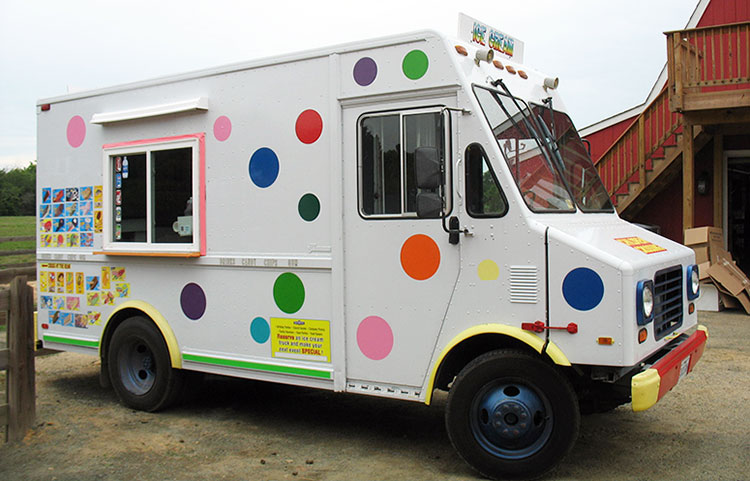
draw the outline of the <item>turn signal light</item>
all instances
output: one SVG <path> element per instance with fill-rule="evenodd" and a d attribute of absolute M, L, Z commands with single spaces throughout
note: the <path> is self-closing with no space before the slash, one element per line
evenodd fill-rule
<path fill-rule="evenodd" d="M 689 306 L 689 314 L 693 314 L 695 311 L 695 307 L 694 303 L 690 303 Z"/>
<path fill-rule="evenodd" d="M 638 338 L 639 344 L 644 342 L 646 341 L 648 337 L 648 333 L 646 328 L 643 328 L 639 330 Z"/>
<path fill-rule="evenodd" d="M 596 342 L 600 345 L 613 345 L 614 343 L 614 339 L 610 337 L 599 337 Z"/>

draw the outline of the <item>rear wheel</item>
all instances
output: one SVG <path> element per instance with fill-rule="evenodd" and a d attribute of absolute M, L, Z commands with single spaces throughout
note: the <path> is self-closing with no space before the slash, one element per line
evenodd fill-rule
<path fill-rule="evenodd" d="M 556 465 L 571 449 L 577 437 L 580 421 L 577 399 L 569 381 L 554 368 L 538 358 L 521 351 L 499 350 L 484 354 L 467 365 L 458 375 L 451 388 L 446 409 L 446 425 L 451 442 L 464 460 L 483 475 L 493 478 L 529 479 L 541 476 Z"/>
<path fill-rule="evenodd" d="M 132 408 L 145 411 L 156 411 L 164 408 L 173 402 L 182 385 L 182 372 L 172 368 L 166 344 L 160 332 L 149 319 L 139 316 L 126 319 L 114 332 L 108 352 L 108 365 L 111 382 L 122 403 Z"/>

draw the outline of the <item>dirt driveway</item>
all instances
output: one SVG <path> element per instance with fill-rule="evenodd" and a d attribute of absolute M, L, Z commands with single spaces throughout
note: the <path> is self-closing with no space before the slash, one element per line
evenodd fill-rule
<path fill-rule="evenodd" d="M 98 359 L 65 353 L 37 358 L 37 427 L 20 443 L 0 445 L 0 480 L 205 480 L 229 479 L 246 480 L 469 480 L 478 478 L 452 449 L 443 425 L 444 395 L 431 406 L 233 379 L 212 377 L 193 384 L 191 397 L 179 406 L 155 415 L 122 408 L 112 391 L 98 386 Z M 750 317 L 734 312 L 701 315 L 701 322 L 708 326 L 711 336 L 708 349 L 697 369 L 660 403 L 645 413 L 633 413 L 627 405 L 607 414 L 586 416 L 582 420 L 581 433 L 573 452 L 545 479 L 616 480 L 735 480 L 748 479 L 748 454 L 750 450 L 750 350 Z"/>

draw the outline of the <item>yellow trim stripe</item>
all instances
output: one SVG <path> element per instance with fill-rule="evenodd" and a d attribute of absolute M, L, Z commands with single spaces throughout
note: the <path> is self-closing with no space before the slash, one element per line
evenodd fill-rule
<path fill-rule="evenodd" d="M 538 336 L 520 328 L 499 324 L 484 324 L 474 326 L 462 332 L 453 338 L 443 350 L 434 365 L 426 393 L 426 397 L 425 404 L 429 405 L 431 400 L 438 369 L 444 359 L 452 349 L 460 343 L 467 339 L 478 335 L 487 334 L 501 334 L 514 338 L 523 342 L 541 354 L 544 347 L 545 341 Z M 555 364 L 563 366 L 572 366 L 567 358 L 559 348 L 551 341 L 548 344 L 545 352 Z"/>
<path fill-rule="evenodd" d="M 166 320 L 156 308 L 149 304 L 142 301 L 132 300 L 119 305 L 108 318 L 107 323 L 120 311 L 129 308 L 139 310 L 151 318 L 158 328 L 166 342 L 170 357 L 172 368 L 182 368 L 182 356 L 174 333 Z M 101 342 L 100 344 L 100 356 L 101 354 Z M 105 328 L 102 332 L 106 331 L 106 323 Z"/>

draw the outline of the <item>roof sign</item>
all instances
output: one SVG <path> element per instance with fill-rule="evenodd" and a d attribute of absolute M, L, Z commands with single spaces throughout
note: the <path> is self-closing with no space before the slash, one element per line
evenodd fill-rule
<path fill-rule="evenodd" d="M 458 37 L 475 45 L 490 48 L 509 59 L 522 63 L 523 61 L 524 44 L 523 42 L 480 21 L 459 12 L 459 27 Z"/>

